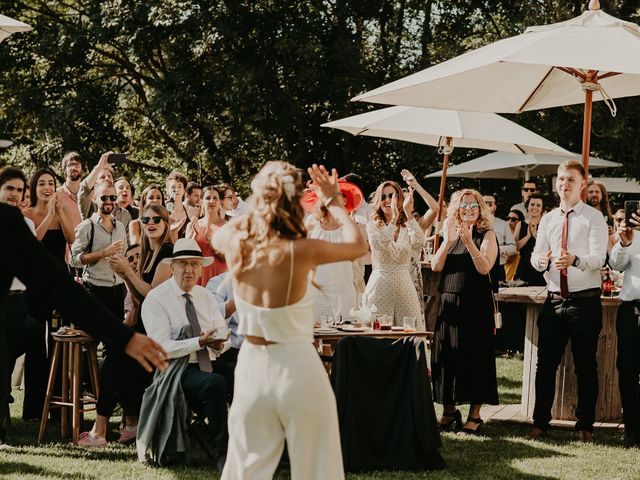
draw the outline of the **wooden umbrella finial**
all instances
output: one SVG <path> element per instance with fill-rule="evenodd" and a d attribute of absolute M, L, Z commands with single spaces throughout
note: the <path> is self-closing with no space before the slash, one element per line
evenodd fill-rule
<path fill-rule="evenodd" d="M 589 5 L 588 7 L 590 11 L 596 11 L 601 9 L 599 0 L 590 0 Z"/>

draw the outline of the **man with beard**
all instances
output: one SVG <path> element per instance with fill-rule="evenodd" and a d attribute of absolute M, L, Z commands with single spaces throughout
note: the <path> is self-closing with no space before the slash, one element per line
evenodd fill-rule
<path fill-rule="evenodd" d="M 112 166 L 109 162 L 109 155 L 114 152 L 106 152 L 100 158 L 99 162 L 81 182 L 78 194 L 78 204 L 82 218 L 85 219 L 90 218 L 95 212 L 99 210 L 95 201 L 96 194 L 95 189 L 95 185 L 101 183 L 108 183 L 113 185 L 114 181 Z M 126 228 L 132 219 L 130 212 L 116 204 L 115 204 L 113 212 L 113 217 L 123 223 Z"/>
<path fill-rule="evenodd" d="M 115 187 L 110 183 L 103 182 L 95 186 L 95 199 L 98 211 L 77 226 L 75 232 L 76 238 L 71 248 L 70 264 L 74 267 L 83 269 L 82 280 L 87 291 L 93 295 L 106 306 L 119 318 L 124 318 L 124 306 L 125 288 L 123 279 L 112 270 L 109 265 L 109 257 L 117 253 L 124 254 L 126 238 L 125 226 L 112 216 L 117 198 Z"/>
<path fill-rule="evenodd" d="M 612 224 L 613 216 L 609 202 L 608 193 L 604 185 L 597 181 L 591 180 L 588 185 L 587 198 L 588 204 L 597 210 L 601 212 L 610 227 Z"/>
<path fill-rule="evenodd" d="M 60 199 L 66 207 L 66 211 L 71 219 L 74 229 L 82 220 L 78 203 L 78 194 L 80 187 L 80 182 L 83 169 L 83 163 L 80 154 L 76 152 L 67 152 L 61 162 L 65 178 L 64 184 L 57 189 Z"/>

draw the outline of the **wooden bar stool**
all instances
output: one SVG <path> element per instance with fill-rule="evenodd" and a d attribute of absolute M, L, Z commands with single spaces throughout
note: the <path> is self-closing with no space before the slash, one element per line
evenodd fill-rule
<path fill-rule="evenodd" d="M 43 440 L 47 427 L 50 408 L 61 408 L 61 432 L 62 438 L 66 438 L 68 431 L 68 414 L 71 413 L 72 423 L 72 440 L 74 445 L 78 445 L 82 416 L 85 412 L 95 410 L 99 393 L 97 353 L 97 344 L 93 338 L 83 331 L 71 329 L 67 329 L 53 334 L 54 345 L 43 411 L 38 438 L 38 444 Z M 83 397 L 81 390 L 82 370 L 82 346 L 86 348 L 87 352 L 92 395 Z M 53 395 L 55 381 L 60 364 L 62 362 L 62 391 L 60 396 Z M 87 404 L 94 407 L 87 408 Z"/>

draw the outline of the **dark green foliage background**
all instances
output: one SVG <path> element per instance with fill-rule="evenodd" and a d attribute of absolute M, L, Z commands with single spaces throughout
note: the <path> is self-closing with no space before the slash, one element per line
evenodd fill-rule
<path fill-rule="evenodd" d="M 337 167 L 340 173 L 354 171 L 363 174 L 368 191 L 384 178 L 398 179 L 400 168 L 409 167 L 420 177 L 441 167 L 435 147 L 357 137 L 319 127 L 324 122 L 378 107 L 349 101 L 352 96 L 485 44 L 522 32 L 526 26 L 561 21 L 581 13 L 588 2 L 541 0 L 420 0 L 293 0 L 249 1 L 194 0 L 0 0 L 0 12 L 33 25 L 33 32 L 14 35 L 0 45 L 0 137 L 13 139 L 17 144 L 0 155 L 0 163 L 18 164 L 29 171 L 44 165 L 57 166 L 64 151 L 77 149 L 93 164 L 106 149 L 128 152 L 132 160 L 126 168 L 139 188 L 178 167 L 204 183 L 233 180 L 246 193 L 249 179 L 266 159 L 285 159 L 303 168 L 316 161 Z M 613 118 L 601 101 L 594 105 L 592 155 L 625 163 L 622 171 L 606 173 L 640 177 L 640 166 L 635 160 L 639 148 L 640 100 L 634 98 L 617 100 L 618 116 Z M 582 108 L 577 106 L 526 113 L 510 118 L 573 151 L 580 151 L 582 131 Z M 638 23 L 640 0 L 600 2 L 607 13 Z M 483 181 L 482 190 L 496 192 L 506 202 L 519 196 L 516 182 Z M 484 152 L 456 150 L 451 162 L 458 163 Z M 449 191 L 462 183 L 451 179 Z M 426 183 L 433 192 L 437 183 Z"/>

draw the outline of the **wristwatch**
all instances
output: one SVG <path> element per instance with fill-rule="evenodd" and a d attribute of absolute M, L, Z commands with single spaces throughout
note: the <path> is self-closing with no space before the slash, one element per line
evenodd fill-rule
<path fill-rule="evenodd" d="M 577 256 L 575 256 L 573 261 L 572 266 L 576 267 L 580 267 L 579 266 L 581 262 L 580 258 Z"/>

